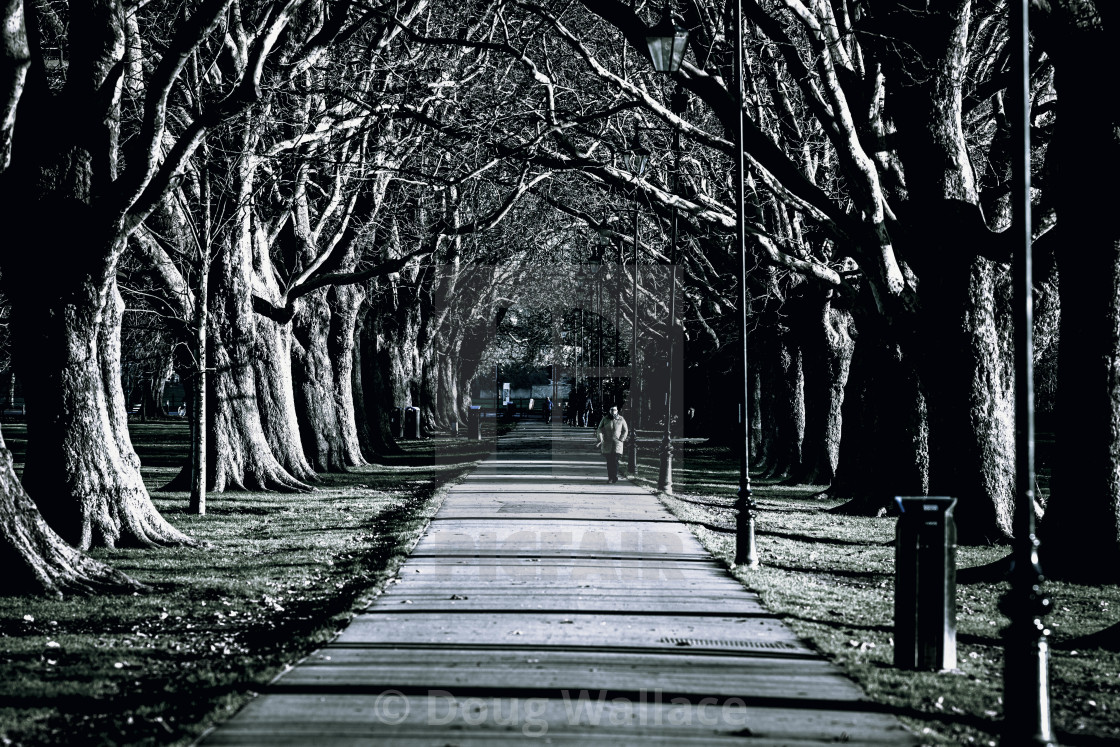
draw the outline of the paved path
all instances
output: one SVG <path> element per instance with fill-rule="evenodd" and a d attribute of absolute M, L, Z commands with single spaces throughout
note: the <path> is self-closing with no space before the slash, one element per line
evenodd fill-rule
<path fill-rule="evenodd" d="M 608 486 L 602 461 L 592 453 L 590 430 L 524 423 L 499 442 L 497 452 L 452 490 L 392 586 L 334 641 L 279 678 L 267 691 L 203 741 L 207 745 L 367 745 L 612 744 L 792 745 L 833 743 L 902 745 L 916 742 L 896 719 L 865 699 L 857 686 L 810 649 L 724 570 L 652 495 L 624 481 Z"/>

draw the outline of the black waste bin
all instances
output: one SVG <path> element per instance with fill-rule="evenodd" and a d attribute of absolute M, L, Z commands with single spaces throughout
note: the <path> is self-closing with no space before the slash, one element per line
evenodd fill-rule
<path fill-rule="evenodd" d="M 481 408 L 477 406 L 473 406 L 468 410 L 467 417 L 467 436 L 468 440 L 481 440 Z"/>
<path fill-rule="evenodd" d="M 407 407 L 404 412 L 404 430 L 403 437 L 407 439 L 421 439 L 419 416 L 420 412 L 419 408 L 413 407 Z"/>
<path fill-rule="evenodd" d="M 956 582 L 955 578 L 956 530 L 953 512 L 957 499 L 949 497 L 897 497 L 896 501 L 902 512 L 896 528 L 896 554 L 894 663 L 898 668 L 939 671 L 956 669 Z"/>

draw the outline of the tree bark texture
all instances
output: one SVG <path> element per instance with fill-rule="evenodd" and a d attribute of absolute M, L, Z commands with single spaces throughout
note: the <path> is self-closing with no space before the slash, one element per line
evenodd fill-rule
<path fill-rule="evenodd" d="M 374 458 L 378 456 L 401 453 L 391 429 L 391 416 L 395 403 L 391 381 L 391 360 L 389 352 L 379 337 L 379 323 L 372 313 L 367 313 L 364 317 L 358 336 L 360 348 L 360 375 L 361 391 L 358 423 L 365 424 L 363 437 L 368 457 Z"/>
<path fill-rule="evenodd" d="M 752 358 L 760 365 L 763 385 L 761 408 L 764 447 L 761 462 L 758 466 L 764 479 L 786 478 L 801 465 L 805 421 L 804 380 L 800 349 L 791 338 L 788 328 L 776 325 L 759 330 L 757 334 L 757 355 Z"/>
<path fill-rule="evenodd" d="M 834 308 L 830 299 L 831 291 L 806 300 L 809 306 L 802 318 L 801 349 L 805 383 L 805 426 L 801 466 L 796 475 L 798 481 L 810 484 L 830 484 L 837 468 L 842 426 L 842 406 L 854 346 L 851 312 Z"/>
<path fill-rule="evenodd" d="M 1102 106 L 1100 79 L 1118 68 L 1115 53 L 1120 31 L 1120 15 L 1111 3 L 1065 0 L 1055 3 L 1045 44 L 1055 59 L 1058 100 L 1057 127 L 1055 132 L 1058 228 L 1061 239 L 1057 256 L 1061 314 L 1058 351 L 1056 450 L 1050 494 L 1041 526 L 1043 565 L 1046 575 L 1093 583 L 1114 583 L 1120 580 L 1120 229 L 1114 219 L 1101 220 L 1115 212 L 1114 191 L 1101 186 L 1099 179 L 1120 166 L 1120 115 L 1114 105 Z"/>
<path fill-rule="evenodd" d="M 874 515 L 894 508 L 894 496 L 929 495 L 928 411 L 915 363 L 900 344 L 889 342 L 887 331 L 875 327 L 883 324 L 883 319 L 869 316 L 858 318 L 859 340 L 853 352 L 842 410 L 842 430 L 837 469 L 830 491 L 833 496 L 852 499 L 837 512 L 864 515 Z"/>
<path fill-rule="evenodd" d="M 218 492 L 231 488 L 253 489 L 306 490 L 310 487 L 292 476 L 279 462 L 272 451 L 265 434 L 260 413 L 254 360 L 259 347 L 252 303 L 252 239 L 247 215 L 242 215 L 244 224 L 231 239 L 231 244 L 220 254 L 214 278 L 210 336 L 212 341 L 213 371 L 210 377 L 212 410 L 208 419 L 212 427 L 208 460 L 212 470 L 211 487 Z"/>
<path fill-rule="evenodd" d="M 301 298 L 300 309 L 293 322 L 294 344 L 292 350 L 298 418 L 306 457 L 317 471 L 336 472 L 365 463 L 358 443 L 352 392 L 352 362 L 357 309 L 365 294 L 350 285 L 317 290 Z"/>
<path fill-rule="evenodd" d="M 163 519 L 155 508 L 141 478 L 140 465 L 128 437 L 126 409 L 120 383 L 120 325 L 123 303 L 112 281 L 103 296 L 87 281 L 66 302 L 39 292 L 43 307 L 21 298 L 13 322 L 17 350 L 23 350 L 21 376 L 29 402 L 28 419 L 29 454 L 23 482 L 32 496 L 37 494 L 43 516 L 65 540 L 79 548 L 130 546 L 141 547 L 193 543 Z"/>
<path fill-rule="evenodd" d="M 57 596 L 123 591 L 127 592 L 144 590 L 144 586 L 126 575 L 83 554 L 66 543 L 43 519 L 35 503 L 24 490 L 15 472 L 12 456 L 0 435 L 0 562 L 5 570 L 0 585 L 0 594 L 37 594 Z"/>
<path fill-rule="evenodd" d="M 297 413 L 294 374 L 292 368 L 293 322 L 279 322 L 261 314 L 253 314 L 255 337 L 254 373 L 261 426 L 273 455 L 290 476 L 304 482 L 316 481 L 315 470 L 306 456 Z M 255 261 L 253 267 L 254 293 L 274 303 L 280 303 L 281 295 L 264 237 L 257 231 L 254 240 Z"/>
<path fill-rule="evenodd" d="M 968 78 L 968 42 L 972 13 L 970 0 L 948 0 L 919 8 L 892 2 L 877 10 L 880 30 L 890 30 L 871 44 L 893 85 L 885 109 L 897 125 L 896 142 L 905 170 L 907 200 L 899 208 L 899 224 L 894 230 L 905 251 L 902 258 L 920 279 L 921 306 L 917 311 L 895 314 L 894 341 L 903 346 L 916 363 L 928 408 L 929 440 L 929 491 L 959 498 L 956 515 L 960 542 L 982 542 L 1008 537 L 1012 502 L 1014 445 L 1008 271 L 981 256 L 980 247 L 996 238 L 981 213 L 979 192 L 962 124 L 962 89 Z"/>
<path fill-rule="evenodd" d="M 1010 536 L 1014 493 L 1014 402 L 1009 269 L 977 256 L 968 271 L 955 278 L 947 277 L 928 297 L 923 339 L 937 342 L 921 344 L 921 369 L 923 385 L 929 404 L 930 488 L 933 494 L 958 497 L 956 517 L 960 542 L 988 543 Z"/>
<path fill-rule="evenodd" d="M 355 284 L 331 287 L 328 299 L 332 314 L 328 345 L 331 354 L 334 387 L 333 396 L 337 404 L 339 419 L 338 425 L 344 463 L 348 467 L 362 466 L 367 463 L 362 453 L 357 426 L 357 410 L 353 395 L 356 355 L 359 351 L 357 341 L 359 311 L 365 304 L 366 294 L 363 288 Z"/>

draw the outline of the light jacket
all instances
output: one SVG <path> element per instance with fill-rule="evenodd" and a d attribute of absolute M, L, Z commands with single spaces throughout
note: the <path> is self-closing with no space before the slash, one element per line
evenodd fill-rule
<path fill-rule="evenodd" d="M 608 416 L 604 416 L 595 430 L 598 441 L 597 445 L 604 455 L 612 453 L 623 454 L 623 444 L 628 436 L 628 426 L 623 416 L 619 415 L 613 420 Z"/>

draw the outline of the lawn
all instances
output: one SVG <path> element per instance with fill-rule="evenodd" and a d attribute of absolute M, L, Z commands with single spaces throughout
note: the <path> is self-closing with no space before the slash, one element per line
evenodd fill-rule
<path fill-rule="evenodd" d="M 183 424 L 136 423 L 132 432 L 155 503 L 173 524 L 210 545 L 205 548 L 99 551 L 94 554 L 152 586 L 150 594 L 61 600 L 0 597 L 0 744 L 186 744 L 239 707 L 278 674 L 329 639 L 386 586 L 441 502 L 444 490 L 489 450 L 489 444 L 442 439 L 403 443 L 405 454 L 348 474 L 326 475 L 311 494 L 241 493 L 212 494 L 204 518 L 186 513 L 187 495 L 158 490 L 177 472 L 187 450 Z M 760 569 L 732 571 L 805 639 L 844 668 L 874 700 L 889 705 L 930 745 L 996 744 L 1000 724 L 1004 618 L 996 607 L 1007 586 L 1000 580 L 972 581 L 965 576 L 958 582 L 958 670 L 945 673 L 904 672 L 893 667 L 894 518 L 851 517 L 830 512 L 840 501 L 819 497 L 821 487 L 756 483 Z M 1062 745 L 1102 745 L 1120 742 L 1120 656 L 1111 645 L 1083 640 L 1120 620 L 1120 588 L 1048 583 L 1055 610 L 1047 619 L 1054 651 L 1051 668 L 1054 724 Z M 664 501 L 717 557 L 729 562 L 733 553 L 737 469 L 726 450 L 680 441 L 674 469 L 676 495 Z M 1007 556 L 1007 546 L 959 547 L 958 569 L 978 567 Z M 652 488 L 657 476 L 656 442 L 646 439 L 639 483 Z M 26 446 L 20 427 L 5 423 L 4 435 L 18 456 Z"/>
<path fill-rule="evenodd" d="M 871 699 L 892 706 L 908 726 L 929 745 L 997 744 L 1002 713 L 1003 629 L 1008 621 L 996 607 L 1009 586 L 1002 579 L 975 581 L 967 573 L 957 576 L 958 669 L 944 673 L 904 671 L 893 667 L 895 518 L 856 517 L 829 512 L 842 501 L 819 497 L 826 486 L 788 486 L 756 480 L 751 490 L 759 506 L 756 535 L 761 567 L 753 570 L 734 568 L 733 573 L 817 649 L 835 661 L 859 683 Z M 1047 582 L 1054 610 L 1044 621 L 1051 632 L 1052 717 L 1058 741 L 1064 745 L 1120 744 L 1120 655 L 1114 642 L 1084 639 L 1120 621 L 1120 587 Z M 678 443 L 674 474 L 674 496 L 662 499 L 672 512 L 687 523 L 705 547 L 730 566 L 735 550 L 735 498 L 738 488 L 738 468 L 726 449 L 705 446 L 696 439 Z M 958 572 L 1000 560 L 1011 552 L 1007 544 L 977 547 L 961 546 L 957 551 Z M 652 489 L 658 476 L 655 444 L 649 441 L 640 465 L 640 483 Z"/>
<path fill-rule="evenodd" d="M 151 586 L 151 593 L 58 600 L 0 596 L 0 744 L 188 744 L 211 725 L 237 709 L 278 674 L 328 640 L 384 588 L 440 504 L 446 488 L 490 450 L 491 443 L 438 438 L 402 444 L 405 454 L 346 474 L 323 475 L 314 492 L 303 494 L 232 492 L 210 495 L 205 517 L 186 513 L 188 494 L 158 490 L 177 473 L 187 454 L 187 429 L 180 423 L 137 423 L 130 426 L 147 485 L 159 510 L 175 526 L 208 545 L 204 548 L 98 551 L 92 554 Z M 4 424 L 4 435 L 19 459 L 27 445 L 20 425 Z"/>

